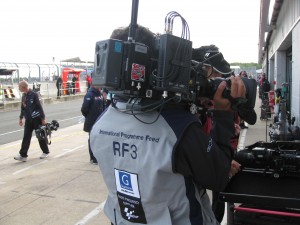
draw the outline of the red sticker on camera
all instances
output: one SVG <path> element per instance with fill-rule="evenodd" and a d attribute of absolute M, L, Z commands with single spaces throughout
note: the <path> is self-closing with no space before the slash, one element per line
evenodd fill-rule
<path fill-rule="evenodd" d="M 140 64 L 133 63 L 132 65 L 131 76 L 131 80 L 138 81 L 144 81 L 145 79 L 145 67 L 144 65 L 140 65 Z"/>

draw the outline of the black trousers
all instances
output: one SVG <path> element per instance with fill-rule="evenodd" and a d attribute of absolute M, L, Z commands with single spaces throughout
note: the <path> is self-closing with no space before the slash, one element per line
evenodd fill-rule
<path fill-rule="evenodd" d="M 59 85 L 57 88 L 57 95 L 58 97 L 61 96 L 61 87 Z"/>
<path fill-rule="evenodd" d="M 75 83 L 72 83 L 72 93 L 74 96 L 76 92 L 76 88 Z"/>
<path fill-rule="evenodd" d="M 94 160 L 92 161 L 97 162 L 97 160 L 94 156 L 90 146 L 90 133 L 89 131 L 89 135 L 88 144 L 89 150 L 90 160 Z"/>
<path fill-rule="evenodd" d="M 30 145 L 33 130 L 37 130 L 42 123 L 42 122 L 41 118 L 34 118 L 36 119 L 29 120 L 25 120 L 24 130 L 24 134 L 20 151 L 19 152 L 22 157 L 26 157 L 29 155 L 27 155 Z M 44 153 L 48 154 L 49 152 L 48 146 L 46 142 L 46 140 L 38 140 L 39 142 L 40 147 L 43 152 Z"/>
<path fill-rule="evenodd" d="M 225 208 L 225 202 L 222 202 L 219 198 L 219 192 L 213 191 L 212 194 L 212 209 L 217 220 L 221 225 L 221 221 L 222 222 L 224 216 Z"/>

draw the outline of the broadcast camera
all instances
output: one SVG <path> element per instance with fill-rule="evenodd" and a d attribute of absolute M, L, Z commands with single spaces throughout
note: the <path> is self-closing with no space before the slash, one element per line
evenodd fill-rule
<path fill-rule="evenodd" d="M 270 175 L 276 178 L 285 176 L 296 177 L 300 178 L 300 142 L 284 141 L 280 141 L 276 142 L 257 142 L 254 144 L 246 147 L 245 150 L 241 150 L 235 153 L 234 159 L 240 163 L 243 167 L 243 171 L 251 172 L 256 173 L 260 173 L 266 175 Z"/>
<path fill-rule="evenodd" d="M 59 129 L 59 125 L 58 121 L 54 120 L 50 121 L 52 122 L 45 124 L 47 125 L 40 125 L 38 129 L 36 130 L 35 131 L 36 137 L 40 140 L 46 140 L 46 142 L 49 146 L 51 143 L 51 135 L 52 131 L 57 131 L 58 127 Z"/>
<path fill-rule="evenodd" d="M 95 49 L 95 59 L 93 79 L 93 85 L 97 87 L 106 87 L 111 93 L 125 96 L 129 99 L 127 105 L 127 110 L 145 111 L 157 109 L 171 103 L 188 105 L 193 113 L 199 112 L 199 97 L 206 97 L 213 98 L 216 89 L 223 79 L 207 79 L 207 74 L 204 69 L 204 64 L 209 58 L 202 62 L 195 61 L 192 57 L 192 43 L 189 39 L 190 37 L 188 24 L 182 16 L 178 13 L 173 11 L 167 14 L 165 21 L 165 33 L 156 37 L 149 46 L 144 43 L 140 43 L 135 41 L 137 25 L 138 0 L 132 0 L 132 6 L 131 23 L 129 27 L 128 40 L 110 39 L 97 42 Z M 232 99 L 230 95 L 230 80 L 226 80 L 229 87 L 224 91 L 223 96 L 228 98 L 231 102 L 234 110 L 238 111 L 241 117 L 250 124 L 256 123 L 256 115 L 253 109 L 255 104 L 256 96 L 256 81 L 253 79 L 243 79 L 247 90 L 247 94 L 246 98 Z M 179 37 L 172 35 L 173 29 L 173 22 L 176 17 L 180 17 L 182 24 L 182 35 Z M 214 55 L 211 57 L 217 57 L 220 53 Z"/>

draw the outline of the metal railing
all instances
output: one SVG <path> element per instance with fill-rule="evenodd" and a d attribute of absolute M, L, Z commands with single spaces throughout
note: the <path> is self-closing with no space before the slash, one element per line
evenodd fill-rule
<path fill-rule="evenodd" d="M 21 100 L 22 95 L 18 88 L 18 84 L 12 85 L 8 85 L 0 84 L 0 103 L 3 104 L 10 102 L 16 102 Z M 57 91 L 56 83 L 54 82 L 45 83 L 41 82 L 43 83 L 29 83 L 30 88 L 37 92 L 41 94 L 42 98 L 56 98 L 58 90 Z M 64 85 L 60 88 L 61 96 L 73 95 L 73 93 L 78 94 L 82 93 L 86 93 L 87 89 L 87 82 L 85 81 L 79 81 L 80 84 L 78 85 L 75 84 L 75 89 L 73 86 L 67 87 L 67 85 Z M 36 85 L 39 84 L 41 85 L 37 87 L 33 88 L 34 84 Z M 69 82 L 64 82 L 69 84 L 71 83 Z"/>

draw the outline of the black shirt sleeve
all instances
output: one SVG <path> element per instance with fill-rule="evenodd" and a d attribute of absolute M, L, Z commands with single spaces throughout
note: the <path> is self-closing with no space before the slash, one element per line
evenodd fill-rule
<path fill-rule="evenodd" d="M 19 115 L 20 120 L 23 119 L 24 115 L 24 111 L 25 109 L 24 104 L 25 100 L 25 96 L 23 93 L 21 100 L 21 106 L 20 117 Z"/>
<path fill-rule="evenodd" d="M 215 111 L 213 117 L 213 128 L 210 137 L 202 131 L 200 123 L 194 123 L 189 126 L 185 132 L 176 149 L 174 155 L 175 172 L 177 172 L 188 177 L 192 177 L 196 184 L 214 191 L 220 191 L 225 188 L 229 180 L 228 176 L 231 164 L 232 156 L 232 151 L 230 143 L 230 137 L 234 135 L 234 126 L 233 113 L 225 111 Z"/>
<path fill-rule="evenodd" d="M 92 95 L 89 93 L 87 93 L 84 97 L 83 103 L 81 108 L 81 112 L 84 117 L 88 117 L 87 116 L 89 112 L 90 106 L 92 99 Z"/>
<path fill-rule="evenodd" d="M 41 117 L 42 120 L 46 119 L 45 118 L 45 114 L 42 106 L 40 102 L 39 97 L 37 93 L 33 92 L 34 94 L 34 98 L 33 96 L 34 100 L 34 101 L 36 105 L 39 110 Z"/>

